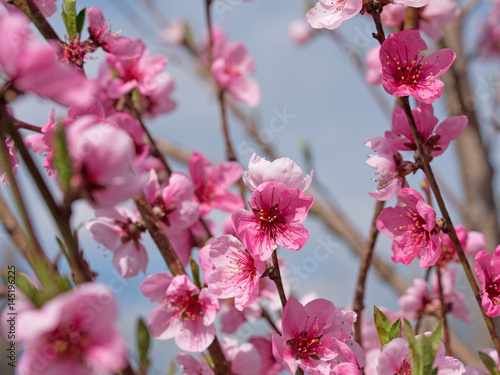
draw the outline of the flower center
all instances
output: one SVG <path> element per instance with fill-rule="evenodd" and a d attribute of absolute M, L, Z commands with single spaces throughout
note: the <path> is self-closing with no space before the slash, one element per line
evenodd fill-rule
<path fill-rule="evenodd" d="M 412 373 L 411 364 L 406 361 L 406 359 L 405 359 L 402 364 L 397 375 L 412 375 Z"/>
<path fill-rule="evenodd" d="M 421 244 L 421 246 L 425 246 L 429 242 L 430 238 L 430 232 L 423 228 L 426 223 L 424 219 L 416 212 L 412 209 L 405 205 L 401 203 L 401 206 L 405 209 L 406 213 L 406 217 L 412 221 L 408 222 L 408 220 L 406 225 L 402 225 L 393 229 L 393 233 L 398 232 L 403 232 L 407 235 L 412 237 L 412 242 Z M 400 215 L 404 217 L 403 213 Z"/>
<path fill-rule="evenodd" d="M 295 360 L 306 360 L 306 364 L 310 358 L 311 359 L 318 360 L 325 355 L 326 350 L 332 345 L 328 344 L 325 344 L 322 340 L 323 335 L 319 334 L 321 333 L 317 323 L 317 316 L 314 320 L 309 328 L 306 328 L 309 319 L 308 315 L 303 331 L 294 332 L 291 339 L 286 342 L 290 345 L 291 350 L 295 353 Z"/>
<path fill-rule="evenodd" d="M 89 345 L 91 340 L 88 334 L 81 332 L 75 324 L 66 324 L 58 327 L 49 334 L 48 340 L 51 344 L 55 352 L 60 355 L 71 357 L 77 359 L 81 359 L 84 352 Z"/>
<path fill-rule="evenodd" d="M 488 294 L 490 299 L 496 304 L 500 304 L 500 288 L 497 282 L 495 281 L 490 281 L 486 286 L 486 291 Z"/>
<path fill-rule="evenodd" d="M 205 203 L 209 204 L 209 203 L 213 202 L 216 196 L 215 191 L 215 187 L 212 182 L 213 181 L 209 180 L 205 182 L 207 183 L 196 185 L 195 188 L 195 195 L 199 202 L 201 203 Z"/>
<path fill-rule="evenodd" d="M 176 310 L 176 314 L 181 317 L 182 320 L 195 320 L 197 316 L 202 316 L 203 312 L 201 308 L 201 304 L 198 300 L 198 295 L 181 295 L 178 294 L 167 297 L 172 307 Z"/>

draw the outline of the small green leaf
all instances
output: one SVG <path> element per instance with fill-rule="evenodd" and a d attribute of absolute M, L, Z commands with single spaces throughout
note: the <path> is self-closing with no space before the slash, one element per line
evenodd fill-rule
<path fill-rule="evenodd" d="M 76 22 L 77 32 L 80 36 L 81 39 L 81 37 L 84 25 L 85 25 L 86 13 L 86 8 L 83 8 L 78 14 L 76 18 Z"/>
<path fill-rule="evenodd" d="M 68 34 L 69 38 L 73 38 L 73 35 L 77 34 L 77 21 L 76 4 L 76 0 L 64 0 L 63 7 L 63 18 Z"/>
<path fill-rule="evenodd" d="M 389 337 L 391 341 L 396 338 L 401 338 L 401 320 L 399 319 L 390 327 Z"/>
<path fill-rule="evenodd" d="M 196 286 L 200 289 L 202 288 L 200 280 L 200 276 L 199 267 L 198 265 L 194 259 L 190 257 L 189 262 L 190 260 L 190 264 L 192 271 L 193 277 L 193 281 Z"/>
<path fill-rule="evenodd" d="M 404 319 L 405 333 L 408 342 L 411 365 L 413 375 L 414 374 L 419 374 L 419 365 L 417 349 L 417 344 L 414 331 L 411 325 L 408 320 Z"/>
<path fill-rule="evenodd" d="M 30 301 L 34 303 L 36 307 L 41 307 L 42 304 L 40 302 L 36 296 L 40 293 L 39 292 L 31 283 L 27 276 L 22 273 L 17 273 L 16 276 L 16 287 L 18 287 Z"/>
<path fill-rule="evenodd" d="M 492 358 L 485 353 L 479 351 L 478 353 L 481 360 L 490 373 L 492 375 L 500 375 L 500 372 L 498 368 Z"/>
<path fill-rule="evenodd" d="M 176 363 L 175 361 L 171 361 L 169 367 L 169 368 L 167 372 L 168 375 L 175 375 L 176 373 Z"/>
<path fill-rule="evenodd" d="M 70 183 L 73 171 L 71 157 L 70 159 L 68 148 L 64 127 L 60 122 L 56 127 L 54 141 L 54 151 L 53 162 L 61 184 L 63 191 L 67 194 L 70 190 Z"/>
<path fill-rule="evenodd" d="M 386 344 L 391 341 L 389 333 L 391 328 L 391 323 L 389 319 L 374 305 L 374 322 L 379 338 L 382 348 Z"/>
<path fill-rule="evenodd" d="M 436 354 L 441 340 L 442 330 L 443 325 L 441 321 L 440 323 L 436 329 L 430 337 L 430 339 L 432 346 L 433 354 L 433 356 L 434 358 Z"/>
<path fill-rule="evenodd" d="M 432 365 L 434 361 L 435 355 L 436 354 L 433 350 L 432 340 L 428 337 L 422 334 L 419 337 L 417 344 L 417 354 L 419 358 L 419 375 L 426 375 L 432 373 Z"/>
<path fill-rule="evenodd" d="M 68 30 L 68 35 L 69 33 L 70 25 L 68 15 L 65 10 L 64 4 L 62 4 L 62 14 L 61 12 L 62 18 L 63 19 L 67 32 Z"/>
<path fill-rule="evenodd" d="M 150 361 L 148 358 L 148 354 L 150 343 L 150 335 L 147 327 L 143 319 L 139 317 L 137 324 L 137 341 L 139 357 L 139 369 L 140 373 L 146 373 L 150 365 Z"/>

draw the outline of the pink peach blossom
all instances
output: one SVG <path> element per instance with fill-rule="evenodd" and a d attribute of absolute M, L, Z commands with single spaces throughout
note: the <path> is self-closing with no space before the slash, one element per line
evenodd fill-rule
<path fill-rule="evenodd" d="M 200 352 L 206 349 L 212 342 L 215 336 L 215 328 L 214 323 L 219 307 L 216 297 L 206 288 L 199 290 L 189 279 L 186 275 L 173 276 L 168 273 L 164 272 L 148 276 L 141 285 L 141 292 L 153 302 L 161 303 L 151 311 L 148 324 L 149 332 L 155 337 L 162 340 L 174 338 L 177 345 L 183 350 L 191 352 Z"/>
<path fill-rule="evenodd" d="M 238 42 L 234 43 L 226 42 L 222 45 L 220 55 L 216 58 L 213 54 L 213 62 L 211 66 L 211 72 L 217 84 L 231 95 L 237 100 L 251 107 L 257 106 L 260 100 L 260 92 L 258 84 L 247 76 L 255 71 L 254 63 L 242 42 Z"/>
<path fill-rule="evenodd" d="M 279 158 L 271 162 L 253 153 L 248 165 L 248 171 L 242 171 L 242 177 L 244 182 L 247 187 L 253 191 L 260 185 L 266 182 L 272 182 L 270 181 L 284 183 L 289 189 L 296 188 L 303 192 L 308 189 L 311 183 L 313 175 L 313 171 L 304 178 L 302 170 L 295 162 L 288 158 Z"/>
<path fill-rule="evenodd" d="M 195 190 L 195 199 L 200 203 L 200 216 L 205 217 L 214 207 L 230 213 L 237 209 L 245 206 L 243 199 L 239 196 L 227 191 L 228 188 L 241 178 L 242 167 L 236 162 L 228 162 L 222 163 L 213 168 L 207 158 L 198 152 L 194 152 L 191 157 L 189 163 L 189 169 Z"/>
<path fill-rule="evenodd" d="M 282 329 L 283 335 L 272 334 L 273 354 L 277 361 L 289 372 L 294 374 L 299 367 L 309 374 L 313 375 L 322 374 L 330 374 L 331 366 L 330 362 L 340 355 L 338 351 L 338 341 L 342 344 L 346 342 L 352 333 L 352 324 L 356 319 L 356 313 L 348 312 L 341 308 L 337 308 L 329 301 L 322 299 L 316 299 L 303 306 L 294 298 L 290 298 L 284 308 L 282 322 Z"/>
<path fill-rule="evenodd" d="M 14 176 L 16 175 L 17 169 L 20 162 L 18 156 L 17 157 L 18 152 L 16 148 L 13 140 L 8 136 L 5 140 L 5 144 L 7 155 L 9 165 L 3 165 L 1 158 L 0 161 L 0 181 L 6 185 L 10 185 L 10 181 L 7 175 L 6 168 L 10 168 Z"/>
<path fill-rule="evenodd" d="M 92 86 L 85 76 L 71 68 L 63 66 L 56 61 L 56 48 L 55 44 L 50 45 L 37 39 L 27 25 L 28 20 L 25 16 L 18 13 L 8 15 L 0 9 L 0 66 L 4 74 L 9 77 L 14 88 L 23 93 L 32 92 L 39 96 L 47 98 L 65 106 L 74 105 L 89 105 L 93 98 Z"/>
<path fill-rule="evenodd" d="M 353 17 L 361 11 L 363 3 L 363 0 L 341 0 L 337 1 L 325 0 L 319 0 L 312 9 L 307 12 L 306 17 L 307 22 L 314 28 L 318 29 L 323 28 L 331 30 L 339 27 L 341 23 Z"/>
<path fill-rule="evenodd" d="M 279 246 L 292 250 L 300 250 L 309 237 L 308 232 L 301 223 L 306 219 L 308 211 L 312 205 L 314 198 L 306 196 L 298 189 L 290 189 L 284 184 L 277 182 L 267 182 L 260 185 L 252 194 L 249 204 L 252 212 L 242 209 L 236 210 L 232 215 L 233 224 L 239 237 L 248 247 L 249 252 L 256 258 L 264 261 L 270 258 L 273 251 Z"/>
<path fill-rule="evenodd" d="M 86 9 L 88 28 L 92 42 L 92 46 L 96 47 L 102 47 L 105 51 L 118 56 L 130 58 L 137 58 L 142 54 L 145 47 L 138 39 L 132 40 L 126 37 L 112 34 L 108 23 L 106 23 L 101 9 L 97 7 L 91 7 Z"/>
<path fill-rule="evenodd" d="M 90 231 L 93 238 L 100 243 L 113 252 L 113 264 L 123 278 L 130 278 L 136 276 L 141 271 L 145 274 L 148 261 L 148 256 L 146 250 L 140 241 L 142 232 L 146 229 L 137 223 L 141 217 L 135 215 L 128 210 L 122 207 L 114 207 L 112 208 L 100 209 L 96 210 L 96 218 L 87 223 L 86 229 Z"/>
<path fill-rule="evenodd" d="M 419 103 L 418 107 L 412 111 L 416 126 L 419 132 L 423 137 L 422 141 L 424 149 L 430 154 L 437 156 L 441 155 L 448 147 L 452 140 L 456 139 L 465 129 L 468 123 L 468 119 L 465 115 L 449 117 L 436 127 L 438 120 L 435 116 L 432 105 L 423 103 Z M 415 150 L 416 146 L 406 115 L 401 107 L 397 107 L 393 112 L 392 125 L 395 133 L 402 136 L 402 147 L 397 148 L 400 150 Z"/>
<path fill-rule="evenodd" d="M 125 343 L 116 329 L 117 307 L 113 295 L 105 285 L 93 283 L 86 283 L 78 286 L 74 289 L 58 296 L 47 302 L 39 309 L 31 309 L 25 310 L 18 315 L 17 320 L 18 337 L 22 339 L 25 349 L 16 369 L 18 374 L 27 375 L 40 374 L 55 375 L 78 374 L 103 374 L 120 372 L 127 364 Z"/>
<path fill-rule="evenodd" d="M 440 257 L 441 241 L 439 235 L 439 230 L 436 226 L 436 214 L 432 207 L 427 204 L 419 193 L 410 188 L 404 188 L 399 191 L 398 196 L 398 206 L 385 208 L 378 217 L 376 223 L 378 230 L 393 240 L 392 247 L 393 255 L 391 258 L 394 262 L 399 263 L 410 264 L 416 256 L 420 256 L 420 267 L 424 268 L 435 264 Z"/>
<path fill-rule="evenodd" d="M 135 148 L 132 139 L 126 131 L 109 122 L 104 121 L 93 116 L 82 116 L 66 127 L 66 133 L 69 152 L 73 165 L 73 173 L 71 183 L 73 191 L 86 198 L 97 207 L 111 207 L 139 194 L 146 180 L 146 176 L 140 172 L 137 175 L 134 171 Z M 113 140 L 112 144 L 108 140 Z"/>
<path fill-rule="evenodd" d="M 208 288 L 219 298 L 235 298 L 235 307 L 240 311 L 251 304 L 256 301 L 259 295 L 259 280 L 266 269 L 266 262 L 254 259 L 244 245 L 236 237 L 229 235 L 224 235 L 214 239 L 210 244 L 210 258 L 215 267 L 216 267 L 208 280 Z"/>
<path fill-rule="evenodd" d="M 382 80 L 383 87 L 389 94 L 400 97 L 405 96 L 414 96 L 417 100 L 429 104 L 433 102 L 440 97 L 444 84 L 437 77 L 445 73 L 450 67 L 456 56 L 454 52 L 450 49 L 442 49 L 437 51 L 426 57 L 421 57 L 420 53 L 428 48 L 425 41 L 421 38 L 419 32 L 415 30 L 405 30 L 395 34 L 389 35 L 382 45 L 380 52 L 380 59 L 383 67 Z"/>
<path fill-rule="evenodd" d="M 302 20 L 295 20 L 289 23 L 288 32 L 290 38 L 295 44 L 300 45 L 306 44 L 307 42 L 311 40 L 315 33 L 307 23 Z"/>
<path fill-rule="evenodd" d="M 475 259 L 475 273 L 481 288 L 482 306 L 486 314 L 490 317 L 495 317 L 500 316 L 500 246 L 498 246 L 492 254 L 490 254 L 484 250 L 477 253 Z"/>

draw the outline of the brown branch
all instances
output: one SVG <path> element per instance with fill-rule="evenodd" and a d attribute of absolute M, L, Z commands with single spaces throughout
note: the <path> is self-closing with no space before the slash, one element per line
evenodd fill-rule
<path fill-rule="evenodd" d="M 263 307 L 261 307 L 261 317 L 265 319 L 269 324 L 274 331 L 280 335 L 281 335 L 281 332 L 274 323 L 271 316 L 267 310 Z"/>
<path fill-rule="evenodd" d="M 186 272 L 161 224 L 154 213 L 151 205 L 147 198 L 143 195 L 137 197 L 134 201 L 144 221 L 147 228 L 171 272 L 174 276 L 187 274 Z"/>
<path fill-rule="evenodd" d="M 482 140 L 479 120 L 476 111 L 476 102 L 479 98 L 472 92 L 468 78 L 468 60 L 463 50 L 462 41 L 462 22 L 464 18 L 460 17 L 445 26 L 444 31 L 444 37 L 439 46 L 453 49 L 457 56 L 448 73 L 441 77 L 445 84 L 444 88 L 445 96 L 450 116 L 465 115 L 469 118 L 469 124 L 455 142 L 462 173 L 462 179 L 466 194 L 466 214 L 463 218 L 469 230 L 479 230 L 485 235 L 488 248 L 492 250 L 500 243 L 500 230 L 493 187 L 493 177 L 494 171 Z"/>
<path fill-rule="evenodd" d="M 444 339 L 444 343 L 446 350 L 448 356 L 453 356 L 451 348 L 449 333 L 448 325 L 446 316 L 448 311 L 446 306 L 444 296 L 442 282 L 441 267 L 438 265 L 436 265 L 436 272 L 438 284 L 439 293 L 439 297 L 441 305 L 441 319 L 443 326 Z"/>
<path fill-rule="evenodd" d="M 482 306 L 481 297 L 481 293 L 473 274 L 462 246 L 458 238 L 450 216 L 435 179 L 426 154 L 424 151 L 411 109 L 408 97 L 403 97 L 402 104 L 414 139 L 417 147 L 417 152 L 419 157 L 422 162 L 424 172 L 428 180 L 442 214 L 447 224 L 447 232 L 451 240 L 459 258 L 472 289 L 482 314 L 489 333 L 496 349 L 500 357 L 500 340 L 497 333 L 492 319 L 487 316 Z"/>
<path fill-rule="evenodd" d="M 269 273 L 269 278 L 275 282 L 279 295 L 283 310 L 284 309 L 287 302 L 287 298 L 284 289 L 281 276 L 277 254 L 277 250 L 274 250 L 272 254 L 272 260 L 273 264 L 272 268 Z"/>
<path fill-rule="evenodd" d="M 61 43 L 61 41 L 57 34 L 48 22 L 33 0 L 7 0 L 7 2 L 15 5 L 28 16 L 35 26 L 46 40 L 55 40 Z"/>
<path fill-rule="evenodd" d="M 368 272 L 372 259 L 376 241 L 379 232 L 376 226 L 376 221 L 385 204 L 385 201 L 377 201 L 375 207 L 369 234 L 366 241 L 364 251 L 360 263 L 360 267 L 355 292 L 353 307 L 353 311 L 357 313 L 357 318 L 354 324 L 354 338 L 362 347 L 362 334 L 361 330 L 362 320 L 362 312 L 364 308 L 364 298 L 366 287 L 366 280 Z"/>
<path fill-rule="evenodd" d="M 29 260 L 29 252 L 28 247 L 29 241 L 16 218 L 3 198 L 0 193 L 0 220 L 4 227 L 6 231 L 9 235 L 13 243 L 23 256 L 32 266 L 32 264 Z"/>

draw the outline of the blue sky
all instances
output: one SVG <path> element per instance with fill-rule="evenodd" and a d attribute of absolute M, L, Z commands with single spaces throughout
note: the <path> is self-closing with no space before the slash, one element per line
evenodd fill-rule
<path fill-rule="evenodd" d="M 221 15 L 214 11 L 213 20 L 225 28 L 231 41 L 243 40 L 255 61 L 257 73 L 253 76 L 260 85 L 262 101 L 258 108 L 246 111 L 257 118 L 263 128 L 268 128 L 276 110 L 296 115 L 280 133 L 271 133 L 273 146 L 280 155 L 289 157 L 305 168 L 300 144 L 307 142 L 312 152 L 315 177 L 320 180 L 362 235 L 366 236 L 375 202 L 366 192 L 376 189 L 376 184 L 370 180 L 375 173 L 365 162 L 370 151 L 363 143 L 390 128 L 390 123 L 368 92 L 363 79 L 340 47 L 325 35 L 319 35 L 306 46 L 299 47 L 292 45 L 287 32 L 288 24 L 295 19 L 305 19 L 302 1 L 272 1 L 256 0 L 250 3 L 226 0 L 223 4 L 233 4 Z M 173 95 L 179 107 L 173 112 L 148 123 L 152 133 L 199 151 L 216 161 L 224 161 L 225 153 L 217 104 L 207 84 L 201 81 L 189 56 L 177 48 L 162 45 L 158 37 L 159 29 L 135 0 L 79 0 L 77 7 L 101 6 L 105 17 L 110 20 L 113 31 L 123 30 L 124 36 L 144 38 L 151 54 L 165 54 L 170 58 L 166 69 L 174 78 L 177 84 Z M 294 292 L 300 296 L 314 289 L 321 297 L 331 300 L 337 306 L 346 306 L 351 302 L 358 270 L 357 259 L 343 242 L 329 232 L 317 218 L 309 217 L 305 224 L 310 232 L 310 240 L 300 252 L 282 251 L 291 269 L 296 266 L 308 269 Z M 130 280 L 125 280 L 124 289 L 117 296 L 121 305 L 121 327 L 133 351 L 133 335 L 137 314 L 147 318 L 153 306 L 140 294 L 139 287 L 144 277 L 140 275 Z M 29 202 L 37 230 L 45 247 L 55 255 L 55 228 L 24 171 L 18 175 Z M 195 1 L 158 1 L 166 18 L 185 18 L 191 25 L 198 40 L 205 29 L 203 0 Z M 366 50 L 377 45 L 370 35 L 374 29 L 370 18 L 357 16 L 339 29 L 350 47 L 360 51 L 363 60 Z M 93 268 L 98 272 L 100 282 L 111 282 L 114 277 L 110 253 L 92 240 L 83 228 L 80 233 L 82 247 Z M 17 117 L 27 122 L 42 125 L 47 121 L 50 103 L 31 96 L 20 99 L 14 106 Z M 366 306 L 378 305 L 398 309 L 396 295 L 370 273 L 367 288 Z M 437 173 L 456 194 L 460 195 L 460 181 L 452 147 L 448 152 L 434 162 Z M 230 115 L 230 132 L 240 162 L 245 168 L 251 155 L 242 144 L 249 139 L 236 120 Z M 173 342 L 157 342 L 153 345 L 155 369 L 164 370 L 176 349 Z M 155 252 L 154 245 L 148 240 L 149 265 L 148 274 L 166 270 L 161 257 Z M 83 202 L 75 205 L 74 226 L 80 226 L 93 217 L 93 211 Z M 326 241 L 334 245 L 337 251 L 322 262 L 311 261 L 316 248 Z M 410 278 L 424 275 L 418 266 L 394 265 L 394 269 Z M 377 249 L 390 262 L 390 242 L 381 235 Z M 103 54 L 87 63 L 87 75 L 94 77 Z M 55 14 L 50 20 L 60 35 L 64 33 L 62 23 Z M 445 119 L 444 104 L 437 102 L 434 110 L 441 121 Z M 392 106 L 392 99 L 379 88 L 383 98 Z M 174 163 L 176 170 L 186 171 L 186 166 Z M 487 72 L 479 71 L 476 79 L 487 76 Z M 64 117 L 64 109 L 57 107 L 58 116 Z M 411 179 L 412 186 L 418 186 L 418 179 Z M 460 284 L 465 291 L 466 286 L 462 278 Z M 0 187 L 2 194 L 6 195 L 6 188 Z M 215 215 L 217 221 L 223 215 Z"/>

